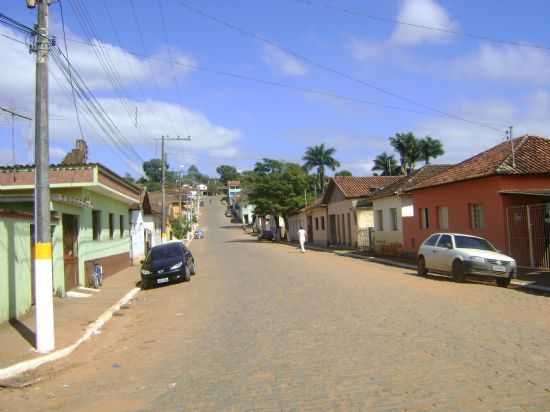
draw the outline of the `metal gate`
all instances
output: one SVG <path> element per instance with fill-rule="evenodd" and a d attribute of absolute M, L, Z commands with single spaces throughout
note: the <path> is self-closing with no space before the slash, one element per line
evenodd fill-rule
<path fill-rule="evenodd" d="M 514 257 L 520 266 L 525 266 L 544 269 L 550 269 L 550 204 L 538 204 L 540 205 L 517 206 L 507 208 L 508 234 L 508 251 L 510 255 Z"/>
<path fill-rule="evenodd" d="M 368 228 L 366 229 L 361 229 L 357 231 L 357 248 L 361 250 L 367 250 L 371 249 L 372 243 L 373 245 L 372 238 L 372 232 L 373 234 L 372 228 Z"/>

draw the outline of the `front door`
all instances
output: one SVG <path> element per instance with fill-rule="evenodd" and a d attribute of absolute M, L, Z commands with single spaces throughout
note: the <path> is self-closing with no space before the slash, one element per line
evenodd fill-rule
<path fill-rule="evenodd" d="M 330 244 L 336 244 L 336 216 L 334 215 L 329 215 L 330 236 Z"/>
<path fill-rule="evenodd" d="M 307 219 L 307 229 L 308 239 L 307 239 L 309 243 L 313 243 L 313 221 L 312 216 L 308 216 Z"/>
<path fill-rule="evenodd" d="M 76 215 L 62 214 L 63 240 L 64 275 L 65 279 L 65 290 L 67 291 L 77 287 L 79 282 L 78 269 L 78 219 Z"/>

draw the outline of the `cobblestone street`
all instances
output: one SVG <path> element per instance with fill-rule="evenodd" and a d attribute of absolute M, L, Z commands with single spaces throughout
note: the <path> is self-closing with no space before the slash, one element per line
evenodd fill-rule
<path fill-rule="evenodd" d="M 206 208 L 200 225 L 207 231 L 205 239 L 193 241 L 191 247 L 200 268 L 191 282 L 141 292 L 134 303 L 111 321 L 104 330 L 67 359 L 38 371 L 35 376 L 48 378 L 27 388 L 0 392 L 0 411 L 26 411 L 53 410 L 76 411 L 118 410 L 127 411 L 317 410 L 362 411 L 550 411 L 550 297 L 476 283 L 459 284 L 437 277 L 420 278 L 410 271 L 314 251 L 302 254 L 291 246 L 256 241 L 223 216 L 223 206 L 214 202 Z"/>

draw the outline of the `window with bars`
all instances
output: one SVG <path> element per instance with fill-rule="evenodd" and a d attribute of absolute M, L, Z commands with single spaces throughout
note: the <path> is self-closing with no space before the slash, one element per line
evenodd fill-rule
<path fill-rule="evenodd" d="M 470 210 L 470 216 L 471 228 L 474 229 L 483 229 L 484 227 L 484 209 L 482 204 L 479 203 L 469 204 Z"/>

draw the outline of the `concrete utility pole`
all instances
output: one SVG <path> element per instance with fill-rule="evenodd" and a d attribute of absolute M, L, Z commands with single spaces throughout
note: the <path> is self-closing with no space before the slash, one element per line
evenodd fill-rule
<path fill-rule="evenodd" d="M 178 136 L 171 139 L 167 134 L 166 136 L 162 135 L 160 141 L 161 139 L 161 180 L 162 200 L 161 205 L 162 209 L 161 216 L 161 243 L 164 243 L 165 237 L 165 221 L 166 217 L 165 204 L 165 176 L 166 172 L 165 157 L 165 141 L 190 141 L 192 137 L 188 136 L 184 138 Z"/>
<path fill-rule="evenodd" d="M 48 26 L 48 0 L 27 1 L 28 7 L 35 7 L 36 2 L 38 14 L 36 42 L 36 83 L 35 124 L 35 191 L 34 195 L 35 207 L 34 219 L 35 231 L 35 273 L 36 309 L 36 348 L 38 352 L 49 352 L 55 348 L 53 301 L 52 262 L 52 248 L 50 232 L 50 198 L 48 177 L 49 165 L 48 85 L 48 57 L 49 49 Z"/>

